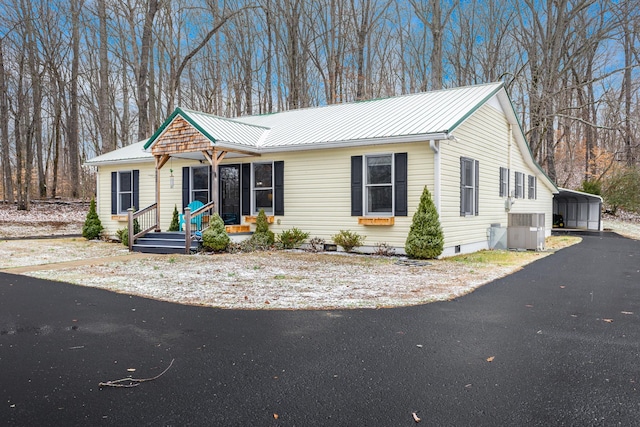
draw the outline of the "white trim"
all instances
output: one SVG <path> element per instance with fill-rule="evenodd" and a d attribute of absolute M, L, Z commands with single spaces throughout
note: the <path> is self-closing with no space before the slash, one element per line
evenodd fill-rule
<path fill-rule="evenodd" d="M 274 161 L 268 161 L 266 162 L 251 162 L 251 209 L 252 215 L 258 215 L 259 211 L 256 205 L 256 191 L 260 191 L 264 191 L 271 190 L 271 204 L 270 211 L 265 210 L 265 215 L 274 215 L 275 208 L 274 203 L 275 190 L 274 173 Z M 255 165 L 271 165 L 271 187 L 261 187 L 257 190 L 255 186 Z"/>
<path fill-rule="evenodd" d="M 207 199 L 207 203 L 211 201 L 212 195 L 211 180 L 211 176 L 209 172 L 210 166 L 206 165 L 200 165 L 196 166 L 189 166 L 189 202 L 193 202 L 195 200 L 193 196 L 194 196 L 194 191 L 204 192 L 204 189 L 200 189 L 194 190 L 194 178 L 193 174 L 195 169 L 206 168 L 207 174 L 207 188 L 208 194 Z"/>
<path fill-rule="evenodd" d="M 395 153 L 372 153 L 363 155 L 363 175 L 362 179 L 363 185 L 363 216 L 394 216 L 395 210 Z M 390 157 L 391 161 L 391 169 L 390 184 L 376 184 L 368 185 L 367 182 L 368 170 L 367 159 L 374 157 Z M 387 212 L 368 212 L 368 186 L 377 187 L 386 187 L 390 185 L 391 187 L 391 210 Z"/>
<path fill-rule="evenodd" d="M 133 207 L 134 180 L 134 175 L 133 170 L 120 170 L 116 171 L 117 183 L 117 189 L 116 193 L 117 201 L 117 215 L 127 214 L 127 210 L 122 210 L 121 199 L 121 195 L 129 193 L 130 197 L 131 207 Z M 121 191 L 121 174 L 128 173 L 130 174 L 130 179 L 131 189 L 128 191 Z"/>

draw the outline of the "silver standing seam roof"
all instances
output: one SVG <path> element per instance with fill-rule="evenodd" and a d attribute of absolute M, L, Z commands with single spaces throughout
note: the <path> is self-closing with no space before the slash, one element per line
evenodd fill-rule
<path fill-rule="evenodd" d="M 140 160 L 150 157 L 150 149 L 177 116 L 184 118 L 210 140 L 213 146 L 257 153 L 271 151 L 300 150 L 338 146 L 347 146 L 368 143 L 379 143 L 392 142 L 402 138 L 414 138 L 445 137 L 481 106 L 502 89 L 504 85 L 500 82 L 371 100 L 300 109 L 277 113 L 230 119 L 178 107 L 151 138 L 113 152 L 88 160 L 86 165 L 95 165 L 115 162 Z M 135 155 L 136 148 L 142 152 Z"/>

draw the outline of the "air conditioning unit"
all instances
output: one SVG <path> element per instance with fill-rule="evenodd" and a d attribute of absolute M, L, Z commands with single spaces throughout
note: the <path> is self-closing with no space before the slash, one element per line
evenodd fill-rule
<path fill-rule="evenodd" d="M 545 213 L 509 213 L 508 217 L 507 240 L 507 245 L 509 249 L 540 250 L 544 250 L 545 236 Z"/>

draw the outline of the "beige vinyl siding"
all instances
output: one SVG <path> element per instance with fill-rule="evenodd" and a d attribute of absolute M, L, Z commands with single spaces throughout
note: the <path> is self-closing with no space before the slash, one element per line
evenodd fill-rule
<path fill-rule="evenodd" d="M 510 175 L 511 183 L 511 190 L 515 189 L 515 172 L 520 172 L 524 173 L 524 189 L 523 198 L 514 199 L 514 203 L 511 208 L 511 212 L 516 213 L 545 213 L 545 229 L 550 236 L 553 220 L 553 194 L 549 188 L 545 185 L 539 177 L 537 177 L 536 199 L 528 199 L 528 175 L 536 176 L 536 171 L 530 169 L 525 163 L 523 155 L 519 150 L 515 150 L 512 154 Z"/>
<path fill-rule="evenodd" d="M 104 233 L 111 238 L 115 238 L 117 230 L 127 226 L 126 215 L 111 215 L 111 172 L 139 170 L 139 201 L 141 206 L 136 208 L 143 208 L 155 202 L 155 171 L 153 162 L 141 162 L 139 163 L 125 163 L 118 165 L 100 166 L 98 174 L 97 189 L 98 196 L 97 201 L 97 206 L 98 214 L 105 229 Z"/>
<path fill-rule="evenodd" d="M 432 153 L 427 142 L 420 143 L 379 145 L 344 149 L 333 149 L 275 153 L 258 157 L 225 160 L 223 164 L 255 162 L 284 161 L 284 201 L 285 215 L 276 217 L 276 222 L 269 228 L 276 233 L 295 227 L 310 233 L 310 237 L 320 237 L 331 243 L 331 237 L 341 230 L 352 230 L 366 237 L 365 244 L 372 247 L 377 243 L 384 243 L 403 248 L 410 225 L 412 216 L 416 209 L 425 184 L 433 191 Z M 351 156 L 399 153 L 408 152 L 408 217 L 395 216 L 395 226 L 366 226 L 358 224 L 358 217 L 351 216 Z"/>
<path fill-rule="evenodd" d="M 487 228 L 496 223 L 507 226 L 508 214 L 505 209 L 506 197 L 499 196 L 500 176 L 500 167 L 510 168 L 509 192 L 513 191 L 515 184 L 515 171 L 523 172 L 525 176 L 525 188 L 527 175 L 537 175 L 539 171 L 532 171 L 524 162 L 523 156 L 511 135 L 509 125 L 504 114 L 489 104 L 485 104 L 462 124 L 454 133 L 458 141 L 441 141 L 442 190 L 440 215 L 445 239 L 445 253 L 451 254 L 454 246 L 461 245 L 463 253 L 465 245 L 473 246 L 473 251 L 480 245 L 487 244 Z M 479 161 L 479 216 L 460 216 L 460 157 L 466 157 Z M 525 193 L 525 198 L 516 200 L 510 212 L 544 212 L 550 230 L 552 211 L 552 193 L 538 178 L 538 191 L 536 200 L 528 200 Z"/>

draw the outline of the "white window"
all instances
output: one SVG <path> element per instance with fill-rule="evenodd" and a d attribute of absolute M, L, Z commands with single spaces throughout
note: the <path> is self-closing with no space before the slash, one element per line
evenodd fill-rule
<path fill-rule="evenodd" d="M 262 208 L 267 215 L 273 215 L 274 210 L 273 209 L 273 163 L 253 163 L 253 211 L 257 214 Z"/>
<path fill-rule="evenodd" d="M 509 195 L 509 177 L 510 179 L 509 172 L 510 172 L 508 168 L 506 168 L 500 167 L 500 179 L 499 196 L 502 197 L 508 197 Z"/>
<path fill-rule="evenodd" d="M 129 208 L 133 207 L 133 171 L 118 171 L 118 182 L 117 184 L 118 194 L 117 198 L 118 202 L 118 213 L 122 214 L 127 212 Z"/>
<path fill-rule="evenodd" d="M 473 159 L 460 157 L 461 176 L 460 189 L 461 193 L 460 206 L 460 212 L 461 216 L 471 216 L 478 215 L 479 199 L 479 162 Z"/>
<path fill-rule="evenodd" d="M 534 176 L 528 175 L 528 198 L 531 199 L 536 199 L 537 182 L 537 178 Z"/>
<path fill-rule="evenodd" d="M 519 172 L 515 172 L 515 198 L 524 198 L 524 173 Z"/>
<path fill-rule="evenodd" d="M 366 161 L 365 165 L 365 215 L 393 215 L 394 210 L 393 207 L 393 178 L 394 174 L 393 167 L 393 157 L 390 153 L 383 155 L 373 155 L 365 156 Z"/>
<path fill-rule="evenodd" d="M 209 166 L 202 166 L 200 167 L 192 167 L 191 170 L 191 190 L 190 188 L 191 201 L 199 201 L 206 205 L 210 200 L 210 191 L 209 187 L 210 185 Z"/>

